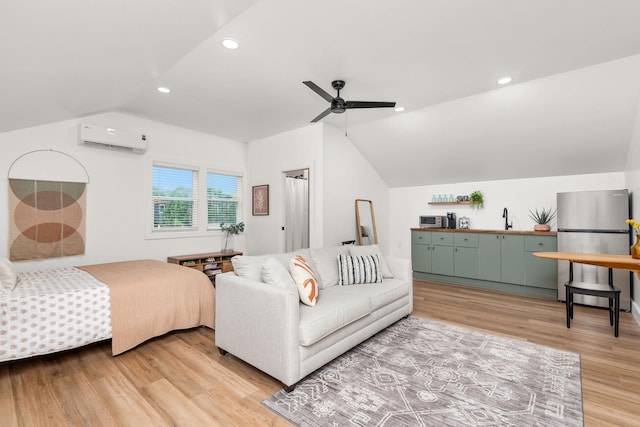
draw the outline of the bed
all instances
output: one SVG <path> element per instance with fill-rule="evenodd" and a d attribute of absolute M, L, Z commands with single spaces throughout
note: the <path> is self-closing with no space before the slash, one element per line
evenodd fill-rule
<path fill-rule="evenodd" d="M 83 266 L 58 268 L 15 274 L 15 287 L 11 290 L 11 273 L 6 271 L 8 262 L 5 258 L 0 266 L 0 277 L 3 285 L 0 290 L 0 362 L 47 354 L 79 347 L 95 342 L 111 339 L 112 352 L 114 356 L 133 348 L 147 340 L 174 330 L 203 326 L 214 328 L 215 291 L 207 276 L 198 271 L 178 265 L 152 260 L 127 261 Z"/>

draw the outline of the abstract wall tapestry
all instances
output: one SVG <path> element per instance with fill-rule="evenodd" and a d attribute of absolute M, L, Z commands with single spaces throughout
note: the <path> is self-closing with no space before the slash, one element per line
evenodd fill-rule
<path fill-rule="evenodd" d="M 86 183 L 19 179 L 9 179 L 9 238 L 9 256 L 12 261 L 50 258 L 85 254 L 85 241 Z"/>

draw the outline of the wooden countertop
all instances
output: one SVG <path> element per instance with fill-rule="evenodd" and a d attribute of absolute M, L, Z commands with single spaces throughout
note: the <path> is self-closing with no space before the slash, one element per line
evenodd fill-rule
<path fill-rule="evenodd" d="M 628 255 L 606 254 L 580 253 L 566 252 L 534 252 L 533 255 L 540 258 L 563 260 L 579 263 L 601 266 L 609 268 L 614 268 L 628 270 L 637 272 L 640 277 L 640 259 L 635 259 Z"/>
<path fill-rule="evenodd" d="M 498 230 L 476 229 L 449 229 L 427 228 L 411 228 L 410 231 L 422 231 L 427 232 L 431 231 L 442 232 L 451 232 L 474 233 L 497 234 L 527 235 L 554 236 L 558 233 L 554 231 L 544 232 L 529 230 L 531 231 L 519 230 Z"/>

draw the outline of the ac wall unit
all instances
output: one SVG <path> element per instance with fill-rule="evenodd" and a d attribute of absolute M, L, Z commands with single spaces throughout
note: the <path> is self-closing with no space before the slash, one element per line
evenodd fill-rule
<path fill-rule="evenodd" d="M 140 134 L 109 128 L 92 125 L 91 124 L 80 124 L 79 137 L 79 144 L 103 148 L 121 150 L 136 153 L 144 153 L 147 149 L 148 139 L 146 135 Z"/>

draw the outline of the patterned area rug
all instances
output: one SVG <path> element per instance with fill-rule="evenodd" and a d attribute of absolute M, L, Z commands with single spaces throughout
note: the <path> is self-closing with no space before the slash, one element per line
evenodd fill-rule
<path fill-rule="evenodd" d="M 263 402 L 267 407 L 300 426 L 583 426 L 580 366 L 580 355 L 522 341 L 505 338 L 416 317 L 410 317 L 396 323 L 307 377 L 288 395 L 283 389 Z"/>

